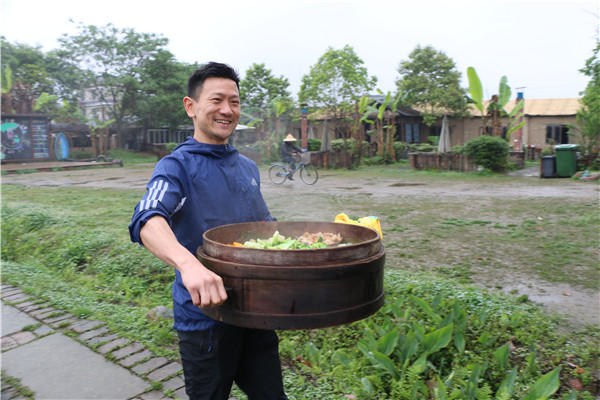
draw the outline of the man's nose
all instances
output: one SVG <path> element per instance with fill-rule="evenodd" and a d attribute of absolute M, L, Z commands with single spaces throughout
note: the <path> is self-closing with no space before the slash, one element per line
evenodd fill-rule
<path fill-rule="evenodd" d="M 221 114 L 226 115 L 231 115 L 233 112 L 231 105 L 227 102 L 223 102 L 221 105 L 220 110 L 219 110 Z"/>

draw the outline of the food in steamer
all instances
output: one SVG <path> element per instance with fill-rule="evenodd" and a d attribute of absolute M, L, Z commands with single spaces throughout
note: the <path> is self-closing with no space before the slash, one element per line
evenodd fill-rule
<path fill-rule="evenodd" d="M 342 236 L 338 233 L 312 233 L 306 232 L 298 238 L 285 237 L 276 231 L 273 236 L 266 240 L 260 239 L 251 239 L 243 243 L 233 242 L 231 246 L 248 248 L 265 249 L 289 250 L 300 249 L 310 249 L 327 248 L 331 246 L 342 246 Z"/>

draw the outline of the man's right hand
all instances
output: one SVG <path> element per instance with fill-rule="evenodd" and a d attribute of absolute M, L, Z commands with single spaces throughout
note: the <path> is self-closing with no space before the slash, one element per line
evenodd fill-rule
<path fill-rule="evenodd" d="M 206 268 L 198 262 L 197 266 L 185 268 L 180 268 L 181 275 L 183 284 L 184 284 L 191 296 L 193 304 L 201 308 L 214 307 L 218 306 L 224 303 L 228 297 L 221 277 Z"/>
<path fill-rule="evenodd" d="M 190 294 L 194 305 L 201 307 L 216 307 L 228 299 L 221 277 L 208 269 L 189 251 L 179 243 L 169 225 L 162 216 L 155 216 L 146 222 L 140 231 L 140 236 L 145 247 L 153 254 L 167 264 L 179 270 L 183 283 Z"/>

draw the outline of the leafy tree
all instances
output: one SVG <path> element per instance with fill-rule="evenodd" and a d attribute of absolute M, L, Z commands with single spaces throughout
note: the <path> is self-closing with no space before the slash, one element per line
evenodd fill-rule
<path fill-rule="evenodd" d="M 45 93 L 53 93 L 55 82 L 45 69 L 44 55 L 40 47 L 33 47 L 22 44 L 13 44 L 6 42 L 3 37 L 2 44 L 2 63 L 3 85 L 2 108 L 2 113 L 12 113 L 29 114 L 33 112 L 35 103 L 38 97 Z M 43 108 L 35 111 L 44 112 Z"/>
<path fill-rule="evenodd" d="M 193 65 L 177 62 L 171 52 L 161 49 L 156 52 L 154 58 L 143 60 L 140 65 L 139 80 L 129 80 L 130 87 L 124 100 L 124 108 L 128 109 L 146 127 L 159 127 L 166 126 L 174 128 L 180 125 L 190 125 L 190 120 L 184 110 L 182 100 L 186 93 L 186 82 L 190 75 L 197 69 L 199 65 Z"/>
<path fill-rule="evenodd" d="M 83 121 L 83 116 L 80 112 L 78 105 L 82 96 L 85 79 L 87 75 L 86 71 L 81 70 L 76 64 L 71 63 L 67 56 L 60 50 L 52 50 L 46 54 L 45 63 L 46 71 L 52 76 L 56 83 L 54 94 L 55 94 L 63 101 L 62 108 L 69 108 L 73 114 L 69 117 L 63 117 L 65 123 L 70 120 Z"/>
<path fill-rule="evenodd" d="M 53 52 L 43 53 L 40 47 L 34 47 L 24 44 L 11 44 L 2 38 L 2 113 L 42 113 L 54 115 L 54 119 L 64 122 L 77 121 L 81 119 L 77 109 L 77 96 L 79 84 L 76 77 L 81 76 L 81 71 L 75 68 L 67 68 Z"/>
<path fill-rule="evenodd" d="M 249 67 L 240 83 L 240 94 L 242 107 L 254 110 L 265 110 L 271 102 L 278 98 L 290 98 L 290 93 L 288 89 L 290 85 L 288 79 L 283 76 L 277 77 L 273 75 L 271 70 L 266 68 L 264 63 L 258 64 L 254 63 Z"/>
<path fill-rule="evenodd" d="M 359 102 L 360 98 L 374 88 L 377 81 L 377 77 L 369 76 L 363 61 L 355 52 L 351 46 L 347 45 L 343 49 L 337 50 L 330 47 L 311 68 L 309 74 L 303 75 L 299 96 L 300 103 L 305 103 L 314 109 L 319 108 L 333 121 L 337 138 L 347 139 L 352 134 L 352 125 L 356 121 L 351 116 L 356 114 L 355 105 Z"/>
<path fill-rule="evenodd" d="M 273 75 L 271 70 L 266 68 L 264 63 L 258 64 L 254 63 L 249 67 L 240 83 L 240 95 L 242 108 L 245 119 L 251 121 L 246 123 L 256 126 L 259 132 L 261 140 L 278 140 L 279 130 L 282 117 L 293 108 L 293 103 L 290 92 L 288 90 L 290 85 L 288 79 L 283 76 L 277 77 Z M 269 144 L 268 149 L 270 154 L 271 145 Z M 271 135 L 268 131 L 272 131 Z"/>
<path fill-rule="evenodd" d="M 580 145 L 584 153 L 591 155 L 598 152 L 600 144 L 600 47 L 600 41 L 597 41 L 593 56 L 588 59 L 584 68 L 579 71 L 591 78 L 582 94 L 581 107 L 577 112 L 576 116 L 577 126 L 570 126 L 570 130 L 580 134 Z M 590 157 L 589 164 L 593 161 Z"/>
<path fill-rule="evenodd" d="M 110 23 L 102 27 L 78 25 L 79 34 L 72 36 L 64 35 L 58 40 L 61 44 L 61 56 L 82 69 L 88 72 L 85 83 L 87 89 L 107 107 L 107 115 L 102 117 L 115 119 L 117 128 L 117 138 L 119 147 L 123 144 L 122 129 L 125 122 L 125 118 L 131 110 L 132 98 L 137 95 L 136 91 L 138 87 L 136 83 L 140 80 L 144 63 L 156 57 L 159 52 L 168 44 L 168 39 L 154 34 L 138 33 L 131 29 L 118 29 Z"/>
<path fill-rule="evenodd" d="M 430 126 L 439 118 L 445 114 L 456 115 L 462 115 L 466 112 L 465 91 L 460 85 L 461 74 L 456 68 L 454 61 L 444 53 L 429 46 L 424 47 L 418 46 L 409 54 L 409 59 L 401 62 L 397 70 L 401 77 L 396 80 L 397 89 L 399 93 L 406 93 L 405 105 L 415 107 L 422 111 L 422 115 L 425 123 Z"/>

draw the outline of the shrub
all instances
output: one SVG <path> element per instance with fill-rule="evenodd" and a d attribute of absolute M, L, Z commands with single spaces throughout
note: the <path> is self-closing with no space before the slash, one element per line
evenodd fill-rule
<path fill-rule="evenodd" d="M 542 149 L 541 154 L 541 156 L 549 156 L 553 155 L 553 150 L 551 146 L 546 146 Z"/>
<path fill-rule="evenodd" d="M 408 148 L 407 144 L 402 142 L 394 142 L 393 144 L 396 160 L 397 161 L 404 157 L 406 159 L 405 154 L 407 152 Z"/>
<path fill-rule="evenodd" d="M 344 139 L 336 139 L 331 141 L 331 149 L 335 152 L 349 152 L 356 155 L 357 151 L 356 144 L 356 140 L 352 138 L 350 139 L 346 139 L 346 151 L 344 148 Z M 362 141 L 361 149 L 362 151 L 362 156 L 366 156 L 368 154 L 369 148 L 370 143 L 366 141 Z"/>
<path fill-rule="evenodd" d="M 373 157 L 367 157 L 363 158 L 363 163 L 368 166 L 373 165 L 378 165 L 385 164 L 385 161 L 383 157 L 379 156 L 375 156 Z"/>
<path fill-rule="evenodd" d="M 465 154 L 474 160 L 476 164 L 481 166 L 494 172 L 504 172 L 508 167 L 507 159 L 509 155 L 510 147 L 506 140 L 499 137 L 485 136 L 481 136 L 468 141 L 465 146 Z"/>
<path fill-rule="evenodd" d="M 322 143 L 322 141 L 318 139 L 309 139 L 311 138 L 307 139 L 307 150 L 310 151 L 320 151 Z"/>
<path fill-rule="evenodd" d="M 437 147 L 439 144 L 440 136 L 428 136 L 427 139 L 429 143 Z"/>
<path fill-rule="evenodd" d="M 460 145 L 456 145 L 451 148 L 451 153 L 454 154 L 464 154 L 465 150 L 465 146 Z"/>
<path fill-rule="evenodd" d="M 344 140 L 342 139 L 336 139 L 331 141 L 331 149 L 335 152 L 349 152 L 353 153 L 356 151 L 355 140 L 353 139 L 347 139 L 345 145 L 346 143 L 347 148 L 344 147 Z"/>
<path fill-rule="evenodd" d="M 409 152 L 417 153 L 422 152 L 436 152 L 438 147 L 428 143 L 415 143 L 409 145 Z"/>
<path fill-rule="evenodd" d="M 170 143 L 166 143 L 165 146 L 166 151 L 170 153 L 171 152 L 179 145 L 179 143 L 173 142 L 168 142 Z"/>

